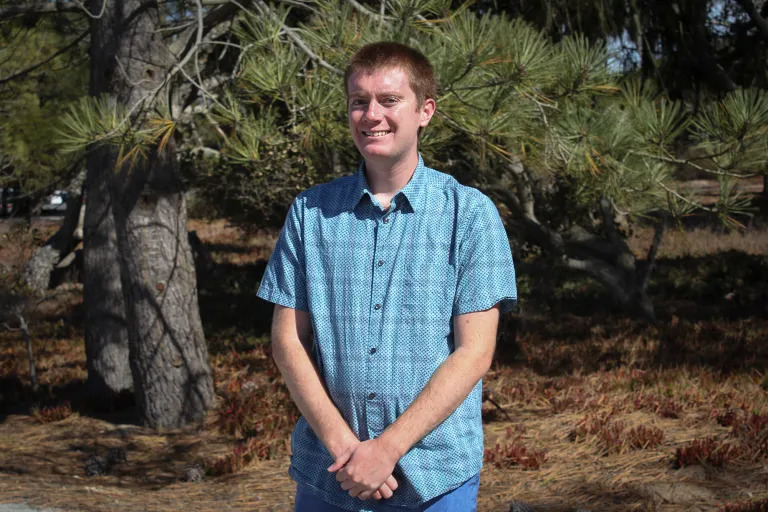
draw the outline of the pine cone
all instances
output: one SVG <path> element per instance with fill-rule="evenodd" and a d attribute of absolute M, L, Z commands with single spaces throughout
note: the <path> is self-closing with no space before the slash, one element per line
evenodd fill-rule
<path fill-rule="evenodd" d="M 108 465 L 107 460 L 103 457 L 97 455 L 93 455 L 88 458 L 84 466 L 85 472 L 87 476 L 97 476 L 106 474 L 108 469 Z"/>
<path fill-rule="evenodd" d="M 184 470 L 184 476 L 183 480 L 187 482 L 198 482 L 202 481 L 205 475 L 205 468 L 201 464 L 195 463 L 187 466 Z"/>

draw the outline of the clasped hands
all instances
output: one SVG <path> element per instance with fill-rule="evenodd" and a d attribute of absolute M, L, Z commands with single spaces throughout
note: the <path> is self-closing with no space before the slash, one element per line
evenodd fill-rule
<path fill-rule="evenodd" d="M 377 500 L 390 498 L 399 485 L 392 474 L 398 459 L 378 438 L 365 441 L 358 442 L 350 446 L 336 458 L 334 463 L 327 470 L 336 473 L 336 480 L 341 483 L 341 488 L 349 492 L 350 496 L 365 500 L 372 497 Z"/>

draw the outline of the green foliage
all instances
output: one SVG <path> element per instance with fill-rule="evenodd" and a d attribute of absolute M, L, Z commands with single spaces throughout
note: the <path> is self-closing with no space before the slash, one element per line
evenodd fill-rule
<path fill-rule="evenodd" d="M 652 84 L 622 79 L 611 70 L 605 45 L 574 34 L 554 42 L 526 22 L 487 12 L 481 15 L 463 6 L 450 13 L 447 1 L 383 1 L 383 10 L 366 4 L 356 8 L 347 2 L 327 0 L 314 2 L 296 27 L 289 26 L 296 17 L 285 7 L 266 15 L 245 14 L 234 30 L 244 48 L 243 69 L 216 118 L 228 136 L 221 155 L 229 170 L 219 173 L 221 194 L 231 187 L 241 198 L 239 202 L 263 221 L 266 210 L 280 212 L 287 208 L 287 197 L 300 187 L 355 170 L 359 157 L 349 139 L 343 84 L 339 75 L 352 53 L 362 45 L 375 40 L 401 40 L 422 50 L 433 63 L 440 86 L 437 115 L 422 135 L 420 150 L 434 166 L 464 177 L 482 188 L 514 184 L 505 170 L 511 161 L 522 161 L 532 180 L 541 185 L 539 203 L 551 201 L 556 193 L 567 194 L 569 220 L 550 218 L 553 228 L 589 218 L 600 198 L 608 198 L 616 212 L 638 217 L 662 210 L 680 218 L 701 207 L 691 195 L 678 189 L 674 173 L 688 161 L 677 153 L 681 143 L 698 142 L 703 156 L 693 163 L 717 176 L 740 175 L 756 163 L 760 148 L 765 149 L 766 101 L 761 91 L 736 91 L 717 105 L 694 114 L 689 105 L 664 98 Z M 732 184 L 724 180 L 720 202 L 709 209 L 730 224 L 747 204 L 732 193 Z M 281 209 L 255 205 L 253 198 L 283 201 Z M 312 59 L 287 31 L 291 29 L 322 62 Z M 237 200 L 236 195 L 225 193 L 228 200 Z"/>
<path fill-rule="evenodd" d="M 0 184 L 19 187 L 27 194 L 49 186 L 67 170 L 76 156 L 62 157 L 56 150 L 56 132 L 57 120 L 70 104 L 86 92 L 88 76 L 86 63 L 80 57 L 87 52 L 87 39 L 41 66 L 24 74 L 20 72 L 47 59 L 72 41 L 87 28 L 87 24 L 75 17 L 63 16 L 59 20 L 43 19 L 33 25 L 17 20 L 3 22 L 0 32 L 0 78 L 19 76 L 0 85 L 0 113 L 3 119 L 3 128 L 0 132 L 0 161 L 5 164 L 0 175 Z"/>

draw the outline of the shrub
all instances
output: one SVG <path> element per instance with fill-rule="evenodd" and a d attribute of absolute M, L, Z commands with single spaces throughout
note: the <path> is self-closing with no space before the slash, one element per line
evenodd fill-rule
<path fill-rule="evenodd" d="M 520 439 L 516 438 L 510 442 L 505 442 L 504 444 L 496 443 L 493 449 L 485 449 L 484 459 L 486 463 L 494 464 L 498 468 L 509 468 L 515 466 L 520 466 L 524 469 L 536 470 L 547 460 L 546 452 L 530 449 L 520 444 Z"/>
<path fill-rule="evenodd" d="M 44 424 L 63 420 L 71 416 L 73 413 L 71 406 L 69 402 L 62 402 L 64 403 L 54 406 L 41 408 L 36 406 L 31 409 L 30 415 L 39 422 Z"/>
<path fill-rule="evenodd" d="M 705 463 L 713 466 L 720 467 L 736 460 L 741 454 L 741 450 L 737 447 L 733 445 L 720 443 L 717 439 L 710 437 L 699 440 L 695 440 L 685 446 L 677 448 L 673 462 L 673 467 L 678 468 Z"/>
<path fill-rule="evenodd" d="M 635 409 L 640 410 L 647 410 L 665 418 L 679 418 L 683 408 L 681 404 L 672 398 L 666 397 L 659 395 L 650 395 L 641 393 L 635 398 L 634 403 Z"/>
<path fill-rule="evenodd" d="M 768 512 L 768 499 L 761 499 L 763 500 L 738 503 L 731 503 L 719 506 L 718 509 L 722 512 Z"/>
<path fill-rule="evenodd" d="M 508 468 L 514 466 L 520 466 L 524 469 L 538 469 L 547 459 L 546 452 L 530 449 L 522 445 L 519 433 L 523 430 L 519 426 L 514 428 L 510 427 L 506 428 L 505 444 L 496 443 L 493 449 L 486 449 L 484 455 L 484 462 L 493 464 L 498 468 Z"/>
<path fill-rule="evenodd" d="M 630 447 L 637 450 L 642 449 L 654 448 L 662 443 L 664 436 L 663 430 L 653 426 L 647 427 L 641 425 L 630 430 L 627 434 L 627 439 Z"/>
<path fill-rule="evenodd" d="M 731 425 L 733 433 L 741 439 L 745 446 L 749 446 L 755 458 L 761 458 L 768 455 L 768 415 L 764 415 L 753 413 L 747 415 L 737 416 L 734 420 Z"/>

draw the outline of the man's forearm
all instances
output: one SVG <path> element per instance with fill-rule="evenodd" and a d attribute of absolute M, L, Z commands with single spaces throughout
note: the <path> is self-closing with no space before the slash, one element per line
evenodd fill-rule
<path fill-rule="evenodd" d="M 334 459 L 352 444 L 359 441 L 351 430 L 332 401 L 323 383 L 316 367 L 300 338 L 301 334 L 294 332 L 289 322 L 280 316 L 294 314 L 292 310 L 277 311 L 273 322 L 272 345 L 273 357 L 299 410 Z"/>
<path fill-rule="evenodd" d="M 424 388 L 403 414 L 378 437 L 358 444 L 344 456 L 346 465 L 337 472 L 337 479 L 350 494 L 365 500 L 381 483 L 410 448 L 449 416 L 468 395 L 490 366 L 493 354 L 499 309 L 495 307 L 489 310 L 466 314 L 454 318 L 454 330 L 455 350 L 435 371 Z"/>
<path fill-rule="evenodd" d="M 474 387 L 489 369 L 493 355 L 498 318 L 498 310 L 494 309 L 469 315 L 458 320 L 455 324 L 456 329 L 455 336 L 457 348 L 438 368 L 429 380 L 424 388 L 404 413 L 383 432 L 379 439 L 387 449 L 391 450 L 398 461 L 415 444 L 447 418 L 466 398 Z"/>
<path fill-rule="evenodd" d="M 466 398 L 473 388 L 486 372 L 490 362 L 474 353 L 458 349 L 441 364 L 432 376 L 423 390 L 401 416 L 384 431 L 379 438 L 388 449 L 392 450 L 397 461 L 414 445 L 447 418 Z"/>

